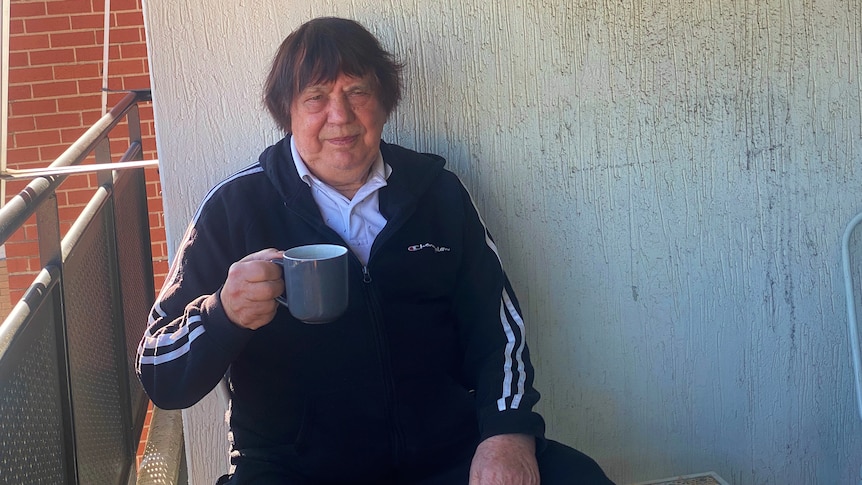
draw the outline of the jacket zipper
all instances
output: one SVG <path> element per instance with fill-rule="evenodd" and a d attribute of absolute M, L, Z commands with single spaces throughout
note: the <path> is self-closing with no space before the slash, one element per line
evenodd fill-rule
<path fill-rule="evenodd" d="M 396 407 L 395 388 L 393 374 L 389 364 L 389 353 L 387 349 L 383 320 L 376 294 L 372 285 L 372 277 L 367 264 L 363 264 L 353 253 L 349 251 L 350 257 L 362 265 L 363 280 L 366 296 L 371 312 L 372 323 L 375 333 L 375 338 L 378 348 L 378 355 L 384 382 L 384 403 L 389 418 L 393 425 L 390 436 L 395 460 L 399 460 L 404 441 L 403 433 L 398 425 L 398 419 Z M 374 242 L 369 260 L 373 257 L 376 250 L 400 225 L 389 221 Z M 309 217 L 307 213 L 294 208 L 285 201 L 285 207 L 299 216 L 313 227 L 317 227 L 319 220 Z M 342 245 L 348 246 L 333 229 L 329 228 L 324 225 L 330 234 L 335 235 Z"/>
<path fill-rule="evenodd" d="M 403 438 L 398 421 L 398 417 L 393 374 L 390 366 L 389 353 L 387 349 L 383 321 L 376 292 L 371 284 L 373 280 L 368 266 L 364 265 L 362 269 L 364 286 L 371 311 L 371 315 L 378 349 L 378 354 L 382 371 L 384 383 L 386 411 L 390 420 L 394 424 L 390 434 L 395 460 L 399 460 L 403 444 Z"/>

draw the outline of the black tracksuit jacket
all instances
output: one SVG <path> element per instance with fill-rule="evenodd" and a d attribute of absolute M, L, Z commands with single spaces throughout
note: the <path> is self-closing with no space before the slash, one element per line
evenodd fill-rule
<path fill-rule="evenodd" d="M 531 409 L 538 400 L 518 302 L 505 275 L 495 247 L 465 189 L 455 175 L 444 169 L 444 159 L 381 142 L 381 153 L 393 171 L 379 194 L 379 209 L 388 222 L 374 242 L 368 263 L 365 267 L 351 252 L 349 264 L 349 308 L 337 322 L 316 325 L 300 323 L 282 306 L 271 323 L 253 332 L 229 322 L 218 295 L 231 263 L 264 248 L 286 249 L 304 244 L 327 243 L 346 245 L 336 232 L 325 225 L 308 186 L 297 176 L 288 136 L 262 153 L 257 163 L 221 182 L 209 192 L 186 232 L 164 286 L 152 310 L 148 327 L 138 350 L 138 374 L 154 404 L 165 409 L 189 407 L 203 398 L 227 372 L 231 391 L 232 460 L 239 468 L 259 462 L 275 463 L 315 479 L 347 483 L 379 482 L 399 470 L 434 468 L 486 437 L 507 433 L 535 434 L 542 443 L 545 422 Z"/>

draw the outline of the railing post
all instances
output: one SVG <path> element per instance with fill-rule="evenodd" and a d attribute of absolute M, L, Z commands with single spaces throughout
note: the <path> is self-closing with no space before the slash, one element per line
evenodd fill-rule
<path fill-rule="evenodd" d="M 74 415 L 71 391 L 71 377 L 69 367 L 69 353 L 62 286 L 63 287 L 61 243 L 58 204 L 56 193 L 52 192 L 48 198 L 39 206 L 36 212 L 36 219 L 39 256 L 42 267 L 55 266 L 59 271 L 57 296 L 52 302 L 56 307 L 53 313 L 61 319 L 55 326 L 58 377 L 60 377 L 59 388 L 63 428 L 62 433 L 64 446 L 68 451 L 65 455 L 65 467 L 68 483 L 78 483 L 76 442 L 75 437 Z"/>

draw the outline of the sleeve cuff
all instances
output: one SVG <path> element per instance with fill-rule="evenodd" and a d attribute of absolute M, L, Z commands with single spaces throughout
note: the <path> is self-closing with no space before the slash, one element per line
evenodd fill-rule
<path fill-rule="evenodd" d="M 235 324 L 228 318 L 226 314 L 220 298 L 220 288 L 217 292 L 207 297 L 201 306 L 202 313 L 205 317 L 204 325 L 206 326 L 207 333 L 216 345 L 226 352 L 233 354 L 237 354 L 253 336 L 254 331 L 249 329 L 243 328 Z"/>
<path fill-rule="evenodd" d="M 480 428 L 481 434 L 480 439 L 484 440 L 488 437 L 505 434 L 523 434 L 535 436 L 536 440 L 536 450 L 538 452 L 544 449 L 546 442 L 544 437 L 545 427 L 544 419 L 537 413 L 531 411 L 509 410 L 500 412 L 495 410 L 489 410 L 480 417 Z"/>

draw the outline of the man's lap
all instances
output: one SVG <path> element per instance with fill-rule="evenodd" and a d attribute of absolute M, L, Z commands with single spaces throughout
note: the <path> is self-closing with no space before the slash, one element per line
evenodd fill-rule
<path fill-rule="evenodd" d="M 590 457 L 573 448 L 552 440 L 547 440 L 547 446 L 537 457 L 542 485 L 613 485 L 597 463 Z M 238 467 L 237 473 L 229 480 L 218 484 L 243 485 L 320 485 L 315 482 L 293 474 L 279 466 L 264 465 L 257 467 Z M 471 460 L 466 460 L 435 475 L 421 479 L 401 478 L 393 478 L 385 483 L 396 485 L 468 485 Z"/>

